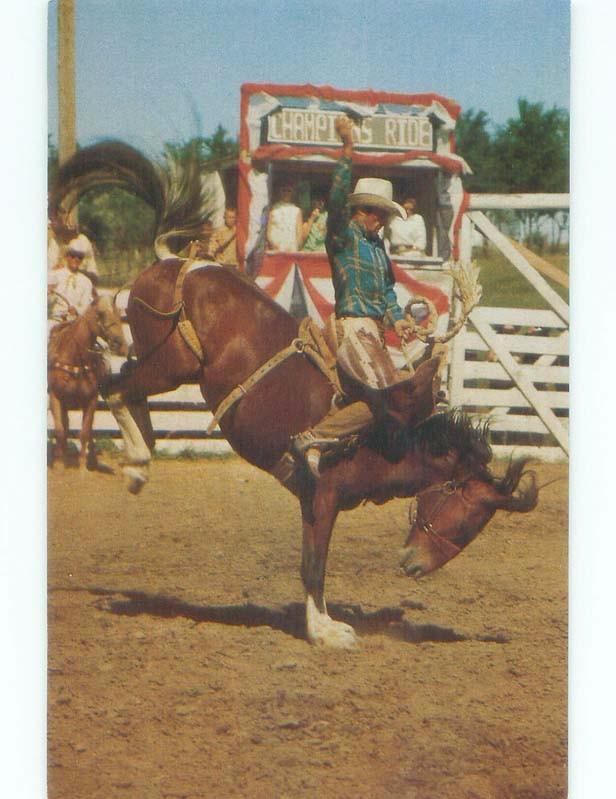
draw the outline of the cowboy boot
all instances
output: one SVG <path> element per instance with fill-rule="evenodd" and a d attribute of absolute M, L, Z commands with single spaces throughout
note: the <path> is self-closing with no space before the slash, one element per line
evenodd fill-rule
<path fill-rule="evenodd" d="M 291 438 L 291 443 L 290 450 L 292 454 L 302 460 L 316 480 L 320 475 L 320 461 L 323 449 L 335 447 L 339 443 L 339 439 L 318 438 L 311 430 L 307 430 Z"/>

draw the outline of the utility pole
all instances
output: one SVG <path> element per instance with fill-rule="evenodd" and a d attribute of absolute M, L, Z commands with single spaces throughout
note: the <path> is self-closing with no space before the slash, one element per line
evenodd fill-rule
<path fill-rule="evenodd" d="M 58 6 L 58 101 L 59 113 L 58 152 L 60 165 L 76 151 L 75 70 L 75 0 L 57 0 Z"/>

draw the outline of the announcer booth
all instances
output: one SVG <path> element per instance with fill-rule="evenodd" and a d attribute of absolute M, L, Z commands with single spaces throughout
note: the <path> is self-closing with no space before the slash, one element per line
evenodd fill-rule
<path fill-rule="evenodd" d="M 268 216 L 280 186 L 291 183 L 294 187 L 294 201 L 307 219 L 314 195 L 328 196 L 334 166 L 341 153 L 341 144 L 334 127 L 336 117 L 344 113 L 354 120 L 353 182 L 364 176 L 390 179 L 398 202 L 408 195 L 415 197 L 426 227 L 427 241 L 424 252 L 392 257 L 399 303 L 403 309 L 411 298 L 420 295 L 432 301 L 439 315 L 437 333 L 447 329 L 453 281 L 447 271 L 447 262 L 458 260 L 461 220 L 469 200 L 462 187 L 461 175 L 470 171 L 464 160 L 455 153 L 454 126 L 461 108 L 454 102 L 436 94 L 407 95 L 372 91 L 344 91 L 325 86 L 297 85 L 249 84 L 242 85 L 238 198 L 238 248 L 241 266 L 270 296 L 297 317 L 310 316 L 322 325 L 334 310 L 334 292 L 326 252 L 292 252 L 268 251 L 266 231 Z M 397 337 L 389 331 L 388 344 L 395 359 L 400 362 Z"/>

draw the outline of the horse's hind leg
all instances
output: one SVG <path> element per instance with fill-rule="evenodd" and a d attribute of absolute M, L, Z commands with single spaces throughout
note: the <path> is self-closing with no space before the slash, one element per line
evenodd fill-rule
<path fill-rule="evenodd" d="M 50 395 L 50 408 L 52 415 L 54 426 L 54 433 L 55 441 L 52 453 L 52 465 L 57 459 L 61 459 L 65 464 L 66 450 L 66 442 L 68 425 L 64 423 L 64 418 L 68 415 L 63 412 L 62 405 L 58 397 L 52 392 Z"/>
<path fill-rule="evenodd" d="M 311 643 L 333 648 L 346 649 L 353 647 L 357 642 L 356 634 L 352 627 L 346 623 L 334 621 L 328 614 L 324 594 L 325 572 L 329 544 L 334 523 L 337 515 L 336 500 L 331 489 L 320 490 L 318 486 L 310 496 L 301 497 L 303 532 L 301 576 L 306 590 L 306 626 L 308 639 Z"/>
<path fill-rule="evenodd" d="M 96 456 L 92 433 L 93 423 L 97 400 L 97 394 L 92 398 L 83 409 L 82 424 L 80 434 L 80 442 L 79 465 L 80 469 L 84 469 L 89 465 L 96 465 Z"/>

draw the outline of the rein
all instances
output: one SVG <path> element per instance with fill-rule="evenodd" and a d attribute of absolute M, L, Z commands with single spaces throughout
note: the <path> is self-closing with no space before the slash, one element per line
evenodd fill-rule
<path fill-rule="evenodd" d="M 48 292 L 49 294 L 53 294 L 60 298 L 66 305 L 68 310 L 69 307 L 70 309 L 71 304 L 67 298 L 60 292 L 55 289 L 51 289 Z"/>
<path fill-rule="evenodd" d="M 183 300 L 168 312 L 162 311 L 150 305 L 145 301 L 139 297 L 133 297 L 132 301 L 142 307 L 152 315 L 161 319 L 172 319 L 179 316 L 184 304 Z"/>
<path fill-rule="evenodd" d="M 451 555 L 452 550 L 455 556 L 463 550 L 455 542 L 445 538 L 435 530 L 433 524 L 443 504 L 449 496 L 454 495 L 458 490 L 464 486 L 464 482 L 457 482 L 453 479 L 436 485 L 430 486 L 417 494 L 415 498 L 419 499 L 423 494 L 439 491 L 442 495 L 432 515 L 432 520 L 418 517 L 418 508 L 413 515 L 413 505 L 409 509 L 409 522 L 411 526 L 415 524 L 431 538 L 443 554 Z"/>

